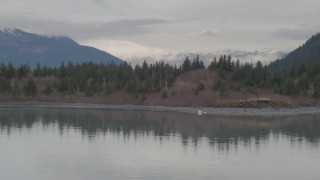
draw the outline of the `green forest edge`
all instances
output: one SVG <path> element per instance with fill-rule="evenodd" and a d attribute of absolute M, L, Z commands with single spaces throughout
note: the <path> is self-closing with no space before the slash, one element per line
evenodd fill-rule
<path fill-rule="evenodd" d="M 42 91 L 49 96 L 54 91 L 70 95 L 80 92 L 87 96 L 91 96 L 97 93 L 102 93 L 108 95 L 118 91 L 124 91 L 134 94 L 142 101 L 145 99 L 145 94 L 155 92 L 161 92 L 161 98 L 167 98 L 168 96 L 166 89 L 172 86 L 176 78 L 180 75 L 189 71 L 197 69 L 206 69 L 216 74 L 212 87 L 206 87 L 201 83 L 194 88 L 194 95 L 207 88 L 210 88 L 221 96 L 228 96 L 228 92 L 232 91 L 236 91 L 244 93 L 257 94 L 259 89 L 270 89 L 277 94 L 294 96 L 300 94 L 316 98 L 320 98 L 320 62 L 313 62 L 308 65 L 304 65 L 300 63 L 294 64 L 289 72 L 284 71 L 280 73 L 273 74 L 270 69 L 259 61 L 255 64 L 250 63 L 240 64 L 239 60 L 233 61 L 231 56 L 223 56 L 219 57 L 219 61 L 215 58 L 207 68 L 198 56 L 192 61 L 187 57 L 181 66 L 171 65 L 162 61 L 150 65 L 145 62 L 141 65 L 137 65 L 133 68 L 129 63 L 123 63 L 118 65 L 113 63 L 109 64 L 96 64 L 92 62 L 77 64 L 70 62 L 66 65 L 63 63 L 57 68 L 53 68 L 39 65 L 33 70 L 27 65 L 22 65 L 16 68 L 10 63 L 0 65 L 0 91 L 16 96 L 22 95 L 31 96 L 36 96 L 39 91 Z M 56 77 L 53 82 L 47 81 L 43 89 L 39 90 L 34 77 L 45 78 Z M 175 91 L 170 94 L 174 95 Z"/>

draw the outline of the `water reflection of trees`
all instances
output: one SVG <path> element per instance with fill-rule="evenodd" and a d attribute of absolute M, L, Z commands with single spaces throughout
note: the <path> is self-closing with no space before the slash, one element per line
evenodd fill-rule
<path fill-rule="evenodd" d="M 287 136 L 292 139 L 292 143 L 298 143 L 304 140 L 314 145 L 319 144 L 320 134 L 320 115 L 312 115 L 284 117 L 277 118 L 273 117 L 268 118 L 244 117 L 199 116 L 181 113 L 175 113 L 127 111 L 95 110 L 87 110 L 83 111 L 79 110 L 54 110 L 34 111 L 31 110 L 27 111 L 2 111 L 0 114 L 0 126 L 1 132 L 7 132 L 9 135 L 12 129 L 32 128 L 36 124 L 42 124 L 44 128 L 48 128 L 57 125 L 61 134 L 67 133 L 71 129 L 75 129 L 82 132 L 83 135 L 93 138 L 100 134 L 104 134 L 111 133 L 121 135 L 125 137 L 154 136 L 160 138 L 174 136 L 179 136 L 184 144 L 193 143 L 195 146 L 201 138 L 207 138 L 210 144 L 221 149 L 227 149 L 231 146 L 241 144 L 248 145 L 255 143 L 260 143 L 267 140 L 271 134 L 275 137 L 282 135 Z"/>

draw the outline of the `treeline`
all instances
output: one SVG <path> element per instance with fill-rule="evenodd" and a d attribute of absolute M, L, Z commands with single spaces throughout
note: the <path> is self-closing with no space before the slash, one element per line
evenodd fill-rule
<path fill-rule="evenodd" d="M 77 64 L 70 62 L 66 64 L 62 63 L 59 68 L 53 68 L 37 64 L 36 68 L 32 70 L 28 65 L 22 65 L 16 68 L 10 63 L 0 65 L 0 91 L 5 92 L 9 92 L 15 95 L 23 94 L 28 95 L 33 95 L 37 94 L 39 84 L 35 84 L 34 78 L 42 78 L 55 77 L 56 80 L 52 81 L 47 81 L 43 90 L 44 93 L 49 94 L 55 91 L 69 95 L 81 92 L 88 96 L 98 93 L 110 94 L 114 92 L 122 90 L 131 93 L 143 93 L 159 92 L 163 89 L 168 88 L 172 86 L 177 76 L 184 72 L 199 68 L 205 68 L 203 63 L 198 57 L 191 61 L 187 58 L 182 66 L 177 67 L 163 62 L 158 62 L 154 64 L 149 64 L 144 61 L 142 65 L 137 65 L 134 67 L 127 63 L 117 64 L 97 64 L 92 62 Z M 17 82 L 23 81 L 25 79 L 29 79 L 22 84 Z"/>
<path fill-rule="evenodd" d="M 223 55 L 225 56 L 220 56 L 219 61 L 215 58 L 208 67 L 208 70 L 211 71 L 216 72 L 218 78 L 215 78 L 213 85 L 213 90 L 218 91 L 220 95 L 226 95 L 229 90 L 237 91 L 241 91 L 245 93 L 258 93 L 257 88 L 272 88 L 273 80 L 272 74 L 268 67 L 264 65 L 259 61 L 254 65 L 251 63 L 240 64 L 239 60 L 234 61 L 230 56 Z"/>
<path fill-rule="evenodd" d="M 11 63 L 7 64 L 0 64 L 0 92 L 10 93 L 14 95 L 22 95 L 35 96 L 40 90 L 46 94 L 50 94 L 54 92 L 64 93 L 66 95 L 71 95 L 77 93 L 83 93 L 88 96 L 98 93 L 102 93 L 107 95 L 119 91 L 125 91 L 130 93 L 143 94 L 155 92 L 163 92 L 162 97 L 166 97 L 166 90 L 172 86 L 177 77 L 183 73 L 196 69 L 206 69 L 204 64 L 197 55 L 195 59 L 191 60 L 187 57 L 180 66 L 172 65 L 162 62 L 158 62 L 154 64 L 143 63 L 134 67 L 127 63 L 117 64 L 96 64 L 92 62 L 77 64 L 70 62 L 66 64 L 62 63 L 60 67 L 54 68 L 38 64 L 36 68 L 32 69 L 27 65 L 22 65 L 19 67 L 14 67 Z M 320 62 L 314 62 L 308 65 L 300 64 L 293 65 L 291 71 L 273 74 L 270 69 L 259 61 L 256 64 L 248 63 L 241 64 L 239 60 L 233 60 L 231 56 L 224 55 L 214 59 L 207 68 L 207 69 L 217 76 L 214 79 L 212 90 L 217 92 L 223 96 L 227 96 L 229 91 L 239 91 L 245 93 L 251 93 L 258 94 L 260 89 L 270 89 L 279 94 L 286 95 L 299 95 L 297 94 L 311 95 L 316 98 L 320 97 Z M 201 82 L 195 89 L 195 95 L 206 88 Z M 45 83 L 41 84 L 36 79 L 48 79 Z"/>
<path fill-rule="evenodd" d="M 226 95 L 229 89 L 230 90 L 240 91 L 248 93 L 258 93 L 258 89 L 264 88 L 265 89 L 272 89 L 274 93 L 285 95 L 296 95 L 300 94 L 309 95 L 309 94 L 316 98 L 320 97 L 320 61 L 313 62 L 306 66 L 302 63 L 298 63 L 294 64 L 289 72 L 285 71 L 273 74 L 269 67 L 263 64 L 259 61 L 254 65 L 251 63 L 240 64 L 239 60 L 236 61 L 232 60 L 231 56 L 221 56 L 218 61 L 216 57 L 208 67 L 209 70 L 216 72 L 219 78 L 214 82 L 213 89 L 218 91 L 222 95 Z"/>

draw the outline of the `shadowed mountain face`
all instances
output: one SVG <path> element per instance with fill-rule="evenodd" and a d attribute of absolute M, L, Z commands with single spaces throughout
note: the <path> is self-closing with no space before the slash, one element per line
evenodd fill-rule
<path fill-rule="evenodd" d="M 306 43 L 288 54 L 288 55 L 281 59 L 279 59 L 273 62 L 269 65 L 270 69 L 275 72 L 279 72 L 283 70 L 287 70 L 286 71 L 290 70 L 293 65 L 297 63 L 301 63 L 305 65 L 307 65 L 312 62 L 320 60 L 320 33 L 318 33 L 310 38 L 310 39 L 306 41 Z"/>
<path fill-rule="evenodd" d="M 114 63 L 118 64 L 123 62 L 122 60 L 105 52 L 92 47 L 84 46 L 80 45 L 71 39 L 66 37 L 61 37 L 55 36 L 51 37 L 47 36 L 42 36 L 30 33 L 17 29 L 5 29 L 0 31 L 0 63 L 6 63 L 10 62 L 17 66 L 28 63 L 31 67 L 35 67 L 38 62 L 42 65 L 46 65 L 51 67 L 55 67 L 59 66 L 63 62 L 69 62 L 80 63 L 92 61 L 96 63 Z"/>

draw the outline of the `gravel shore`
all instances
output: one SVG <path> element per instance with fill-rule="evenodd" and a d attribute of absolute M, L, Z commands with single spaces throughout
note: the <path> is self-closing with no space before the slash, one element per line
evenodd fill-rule
<path fill-rule="evenodd" d="M 310 107 L 288 108 L 233 108 L 219 108 L 197 107 L 176 107 L 154 106 L 125 105 L 113 105 L 99 104 L 77 103 L 72 103 L 50 102 L 26 101 L 28 102 L 0 102 L 0 110 L 11 109 L 111 109 L 126 110 L 149 111 L 177 112 L 188 113 L 202 115 L 210 115 L 233 116 L 286 116 L 290 115 L 313 114 L 320 114 L 320 107 Z"/>

